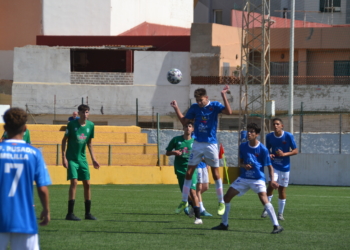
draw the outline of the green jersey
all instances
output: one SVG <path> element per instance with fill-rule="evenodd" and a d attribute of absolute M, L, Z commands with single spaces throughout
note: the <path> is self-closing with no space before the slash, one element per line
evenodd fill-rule
<path fill-rule="evenodd" d="M 189 157 L 192 149 L 192 145 L 194 141 L 194 137 L 189 140 L 185 140 L 183 136 L 179 136 L 172 138 L 172 139 L 169 143 L 168 147 L 166 149 L 167 151 L 180 150 L 181 150 L 182 154 L 181 156 L 175 156 L 174 166 L 175 168 L 175 173 L 177 173 L 186 174 L 186 173 L 188 166 Z"/>
<path fill-rule="evenodd" d="M 24 132 L 23 137 L 24 138 L 22 138 L 26 143 L 31 144 L 30 136 L 30 132 L 28 129 Z M 5 131 L 2 137 L 5 139 L 8 139 L 8 135 L 6 131 Z"/>
<path fill-rule="evenodd" d="M 68 161 L 86 161 L 86 145 L 89 140 L 90 139 L 94 138 L 94 123 L 90 121 L 87 120 L 85 126 L 81 126 L 79 122 L 79 120 L 75 120 L 73 121 L 72 121 L 67 124 L 67 128 L 65 134 L 66 137 L 68 137 L 68 146 L 66 152 L 66 157 Z"/>

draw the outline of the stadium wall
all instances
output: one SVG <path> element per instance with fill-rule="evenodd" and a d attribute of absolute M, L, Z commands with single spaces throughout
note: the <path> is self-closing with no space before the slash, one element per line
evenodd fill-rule
<path fill-rule="evenodd" d="M 26 46 L 21 48 L 15 48 L 14 53 L 14 82 L 19 83 L 39 83 L 70 84 L 70 49 L 61 49 L 51 48 L 47 46 Z M 16 96 L 14 92 L 13 94 L 14 98 Z"/>
<path fill-rule="evenodd" d="M 290 178 L 290 184 L 309 185 L 319 185 L 342 186 L 350 186 L 350 173 L 349 169 L 350 155 L 348 154 L 306 154 L 304 153 L 291 157 L 291 161 L 292 167 Z"/>
<path fill-rule="evenodd" d="M 91 184 L 178 184 L 177 178 L 174 172 L 174 167 L 172 166 L 159 167 L 155 166 L 102 166 L 98 171 L 92 167 L 90 167 L 91 180 Z M 51 179 L 53 184 L 69 184 L 69 181 L 67 179 L 67 170 L 62 166 L 47 166 L 50 174 Z M 230 180 L 237 178 L 238 174 L 237 169 L 230 168 Z M 210 182 L 211 184 L 215 183 L 212 178 L 212 174 L 210 172 Z M 221 176 L 224 176 L 223 169 L 222 167 L 219 169 Z M 82 184 L 81 181 L 77 183 Z"/>
<path fill-rule="evenodd" d="M 297 155 L 308 154 L 316 155 L 319 154 L 336 155 L 339 151 L 339 133 L 302 133 L 302 141 L 301 146 L 302 154 Z M 238 160 L 238 135 L 237 131 L 218 131 L 217 134 L 218 143 L 222 143 L 224 147 L 227 165 L 231 167 L 237 166 Z M 165 149 L 172 138 L 183 134 L 183 130 L 160 130 L 160 153 L 165 155 L 166 151 Z M 350 133 L 343 133 L 342 138 L 341 149 L 342 155 L 350 155 Z M 148 134 L 148 143 L 157 143 L 157 129 L 142 129 L 142 132 Z M 299 139 L 299 133 L 294 133 L 294 137 L 298 147 L 300 150 Z M 169 165 L 173 165 L 174 157 L 169 157 Z M 314 164 L 314 168 L 317 169 L 317 164 Z M 222 159 L 219 165 L 223 165 Z M 296 157 L 294 156 L 290 158 Z"/>

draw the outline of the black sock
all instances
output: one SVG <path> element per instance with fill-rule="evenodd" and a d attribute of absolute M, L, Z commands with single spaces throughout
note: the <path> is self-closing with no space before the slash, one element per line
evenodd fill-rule
<path fill-rule="evenodd" d="M 194 213 L 196 218 L 200 219 L 200 208 L 195 206 L 192 208 L 194 209 Z"/>
<path fill-rule="evenodd" d="M 91 204 L 91 200 L 86 200 L 85 203 L 85 214 L 90 214 Z"/>
<path fill-rule="evenodd" d="M 72 214 L 74 209 L 75 200 L 73 199 L 74 200 L 69 200 L 68 203 L 68 214 Z"/>
<path fill-rule="evenodd" d="M 193 207 L 193 205 L 192 201 L 188 201 L 189 206 Z"/>

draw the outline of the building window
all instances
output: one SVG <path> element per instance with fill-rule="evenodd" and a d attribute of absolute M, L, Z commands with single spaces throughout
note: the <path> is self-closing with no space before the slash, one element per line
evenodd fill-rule
<path fill-rule="evenodd" d="M 230 63 L 223 62 L 223 70 L 222 75 L 225 76 L 230 76 Z"/>
<path fill-rule="evenodd" d="M 222 10 L 214 10 L 214 18 L 213 22 L 218 24 L 222 24 L 223 23 L 222 16 Z"/>
<path fill-rule="evenodd" d="M 320 11 L 323 12 L 340 12 L 341 10 L 341 0 L 320 0 Z"/>
<path fill-rule="evenodd" d="M 126 51 L 112 50 L 106 50 L 98 49 L 94 50 L 90 49 L 71 49 L 71 72 L 126 72 Z"/>
<path fill-rule="evenodd" d="M 270 65 L 270 75 L 273 76 L 289 76 L 289 62 L 271 62 Z M 294 76 L 298 76 L 298 61 L 294 62 Z"/>
<path fill-rule="evenodd" d="M 334 61 L 334 76 L 350 76 L 350 61 Z"/>

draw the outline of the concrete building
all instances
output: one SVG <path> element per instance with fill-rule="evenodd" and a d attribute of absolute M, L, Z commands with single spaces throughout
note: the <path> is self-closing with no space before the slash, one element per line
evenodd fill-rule
<path fill-rule="evenodd" d="M 140 116 L 141 122 L 154 124 L 156 114 L 160 114 L 164 127 L 175 128 L 181 127 L 169 104 L 171 100 L 177 100 L 183 112 L 194 102 L 193 92 L 196 88 L 203 87 L 207 88 L 211 100 L 222 100 L 220 93 L 223 84 L 231 84 L 231 93 L 228 97 L 233 110 L 237 113 L 239 102 L 239 78 L 241 55 L 241 11 L 231 10 L 231 26 L 207 23 L 194 23 L 189 27 L 175 19 L 170 23 L 151 24 L 152 19 L 149 14 L 142 19 L 135 17 L 134 27 L 126 26 L 116 35 L 115 20 L 117 14 L 111 15 L 104 2 L 94 13 L 85 9 L 81 10 L 69 1 L 55 3 L 44 1 L 37 9 L 43 12 L 44 25 L 39 24 L 39 34 L 34 30 L 23 43 L 15 48 L 13 54 L 13 84 L 11 91 L 13 106 L 26 107 L 35 115 L 38 123 L 50 123 L 71 113 L 82 101 L 91 105 L 93 118 L 114 125 L 134 125 L 136 112 Z M 350 110 L 348 83 L 349 34 L 348 27 L 332 27 L 331 25 L 297 21 L 295 58 L 296 64 L 295 110 L 300 109 L 300 103 L 304 101 L 304 111 L 319 111 L 334 112 Z M 271 30 L 271 81 L 274 85 L 271 95 L 276 102 L 277 111 L 287 111 L 286 100 L 289 96 L 286 90 L 289 35 L 289 20 L 276 17 Z M 69 7 L 77 12 L 85 10 L 91 18 L 102 13 L 108 13 L 109 17 L 101 20 L 102 23 L 82 27 L 83 33 L 78 33 L 79 19 L 75 20 L 69 11 L 61 11 L 62 7 Z M 184 78 L 178 85 L 172 85 L 166 81 L 166 72 L 173 67 L 181 69 Z M 71 20 L 71 27 L 59 19 L 55 25 L 56 16 L 53 9 L 59 9 L 60 16 Z M 174 9 L 170 9 L 171 4 L 180 4 L 184 2 L 170 1 L 163 8 L 170 15 L 175 15 Z M 191 16 L 187 9 L 193 9 L 193 2 L 186 4 L 184 14 L 189 15 L 183 20 L 189 20 Z M 95 25 L 107 25 L 109 29 L 94 31 Z M 88 1 L 88 9 L 93 9 L 95 1 Z M 35 45 L 23 46 L 31 43 L 31 37 L 35 37 Z M 111 8 L 119 1 L 108 1 Z M 235 129 L 235 126 L 225 126 L 221 129 Z M 251 91 L 260 94 L 252 86 Z M 135 7 L 130 0 L 130 7 Z M 254 32 L 260 32 L 258 27 Z"/>
<path fill-rule="evenodd" d="M 0 0 L 0 33 L 1 37 L 0 44 L 0 104 L 11 104 L 13 74 L 14 52 L 14 47 L 22 47 L 28 45 L 37 45 L 37 36 L 86 36 L 83 38 L 98 36 L 116 36 L 120 35 L 131 36 L 138 36 L 142 35 L 147 36 L 189 36 L 191 24 L 193 21 L 193 1 L 181 0 L 172 0 L 164 2 L 159 0 L 127 0 L 105 0 L 101 1 L 89 0 L 64 0 L 60 1 L 42 0 L 16 0 L 12 1 Z"/>
<path fill-rule="evenodd" d="M 295 1 L 295 20 L 299 20 L 307 22 L 313 22 L 333 25 L 350 24 L 350 0 L 310 0 L 308 1 Z M 242 10 L 247 2 L 244 0 L 199 0 L 194 9 L 194 23 L 215 23 L 227 25 L 231 25 L 231 18 L 232 10 Z M 291 2 L 290 0 L 270 0 L 270 15 L 272 16 L 284 18 L 290 18 Z M 250 2 L 258 6 L 262 1 L 260 0 L 251 0 Z"/>

